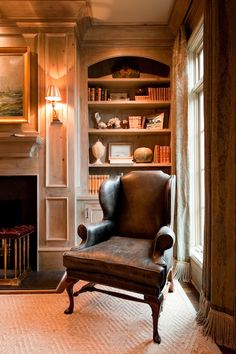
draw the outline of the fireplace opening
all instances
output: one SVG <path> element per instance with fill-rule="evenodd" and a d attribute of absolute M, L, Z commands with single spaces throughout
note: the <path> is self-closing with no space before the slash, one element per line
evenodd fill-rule
<path fill-rule="evenodd" d="M 20 225 L 32 225 L 35 227 L 35 231 L 30 237 L 30 247 L 29 262 L 31 270 L 37 271 L 37 223 L 37 176 L 27 176 L 0 176 L 0 229 L 12 227 Z M 13 267 L 14 259 L 10 260 L 10 267 Z"/>
<path fill-rule="evenodd" d="M 0 200 L 0 213 L 1 217 L 0 228 L 7 228 L 12 227 L 16 225 L 20 225 L 21 223 L 22 217 L 21 212 L 22 214 L 22 201 L 20 200 Z"/>

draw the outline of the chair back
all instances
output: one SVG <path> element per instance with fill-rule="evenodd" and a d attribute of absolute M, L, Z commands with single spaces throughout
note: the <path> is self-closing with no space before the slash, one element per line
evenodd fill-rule
<path fill-rule="evenodd" d="M 171 186 L 170 182 L 171 176 L 160 171 L 133 171 L 121 177 L 117 204 L 116 209 L 116 229 L 117 235 L 131 237 L 153 239 L 161 226 L 169 224 L 171 219 L 170 186 Z"/>

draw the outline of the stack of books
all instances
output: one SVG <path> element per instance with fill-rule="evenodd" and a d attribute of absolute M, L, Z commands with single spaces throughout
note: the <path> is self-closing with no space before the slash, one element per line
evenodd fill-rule
<path fill-rule="evenodd" d="M 142 116 L 129 116 L 128 118 L 129 124 L 129 128 L 132 129 L 141 129 L 142 127 Z"/>
<path fill-rule="evenodd" d="M 171 98 L 171 94 L 170 87 L 148 87 L 148 95 L 150 100 L 165 101 L 169 101 Z"/>
<path fill-rule="evenodd" d="M 93 195 L 97 195 L 100 187 L 102 183 L 110 177 L 109 175 L 89 175 L 88 178 L 88 190 L 89 194 Z"/>
<path fill-rule="evenodd" d="M 150 99 L 149 95 L 144 95 L 142 96 L 135 96 L 135 101 L 139 101 L 143 102 L 144 101 L 150 101 Z"/>
<path fill-rule="evenodd" d="M 171 163 L 171 151 L 170 146 L 165 146 L 155 145 L 154 148 L 153 162 L 156 163 Z"/>

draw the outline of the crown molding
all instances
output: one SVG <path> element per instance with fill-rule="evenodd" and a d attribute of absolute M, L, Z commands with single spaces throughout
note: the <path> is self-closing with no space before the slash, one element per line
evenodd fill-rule
<path fill-rule="evenodd" d="M 64 32 L 74 32 L 77 25 L 75 21 L 74 20 L 68 21 L 62 20 L 58 20 L 56 21 L 24 21 L 16 22 L 16 26 L 24 33 L 39 32 L 58 32 L 56 33 Z"/>
<path fill-rule="evenodd" d="M 82 38 L 79 38 L 79 46 L 115 46 L 119 45 L 126 46 L 163 46 L 168 47 L 173 45 L 174 38 L 168 27 L 164 25 L 144 25 L 146 26 L 138 25 L 91 25 L 91 22 L 84 33 Z"/>

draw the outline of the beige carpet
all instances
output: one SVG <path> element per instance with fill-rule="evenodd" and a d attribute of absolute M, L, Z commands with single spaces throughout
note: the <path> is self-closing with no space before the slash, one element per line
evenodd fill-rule
<path fill-rule="evenodd" d="M 217 347 L 203 336 L 195 321 L 195 311 L 180 285 L 176 282 L 176 291 L 168 296 L 164 305 L 164 310 L 161 314 L 159 327 L 162 340 L 160 345 L 153 343 L 152 338 L 152 322 L 151 311 L 148 305 L 123 300 L 97 293 L 85 293 L 75 299 L 75 312 L 71 315 L 64 315 L 63 311 L 67 306 L 68 302 L 66 293 L 60 294 L 28 295 L 0 295 L 0 354 L 30 354 L 34 353 L 53 354 L 71 353 L 76 354 L 160 354 L 211 354 L 220 353 Z"/>

